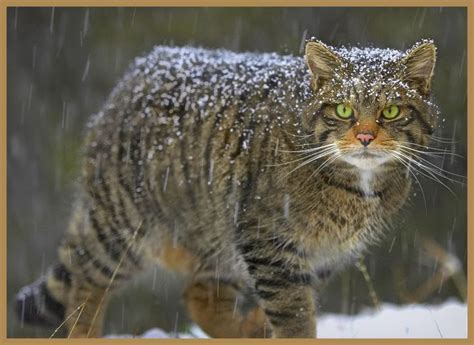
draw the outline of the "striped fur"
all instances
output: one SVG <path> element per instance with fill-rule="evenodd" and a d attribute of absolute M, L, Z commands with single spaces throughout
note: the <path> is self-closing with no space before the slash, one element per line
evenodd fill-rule
<path fill-rule="evenodd" d="M 373 169 L 361 185 L 361 170 L 343 159 L 304 161 L 304 150 L 337 144 L 342 151 L 359 145 L 354 135 L 360 126 L 373 126 L 378 134 L 374 147 L 395 150 L 398 140 L 426 146 L 433 128 L 435 111 L 426 94 L 421 93 L 411 81 L 394 83 L 393 78 L 402 78 L 404 56 L 400 51 L 387 63 L 383 58 L 359 62 L 375 66 L 372 77 L 362 74 L 348 53 L 334 49 L 332 54 L 343 67 L 332 67 L 339 77 L 314 74 L 330 72 L 316 69 L 320 60 L 311 65 L 312 51 L 308 48 L 306 59 L 313 70 L 308 70 L 302 58 L 272 54 L 239 54 L 201 49 L 157 47 L 151 54 L 137 60 L 128 74 L 120 81 L 101 111 L 91 120 L 85 147 L 81 185 L 69 227 L 59 250 L 58 265 L 34 288 L 27 288 L 19 294 L 19 309 L 24 302 L 36 311 L 26 313 L 25 321 L 47 321 L 54 324 L 75 313 L 66 323 L 71 336 L 99 336 L 105 306 L 110 294 L 156 260 L 189 276 L 190 282 L 184 296 L 192 317 L 213 337 L 232 336 L 314 337 L 316 333 L 314 288 L 384 234 L 392 217 L 403 205 L 409 192 L 410 181 L 406 166 L 393 158 Z M 389 124 L 376 120 L 381 108 L 389 101 L 401 102 L 404 119 Z M 334 103 L 350 100 L 360 116 L 343 122 L 334 115 Z M 382 81 L 376 85 L 351 82 L 356 75 Z M 46 310 L 37 311 L 40 297 L 46 295 Z M 315 54 L 331 49 L 321 44 Z"/>

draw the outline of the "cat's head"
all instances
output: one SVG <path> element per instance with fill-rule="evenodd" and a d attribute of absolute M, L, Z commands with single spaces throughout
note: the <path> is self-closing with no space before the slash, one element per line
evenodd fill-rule
<path fill-rule="evenodd" d="M 389 49 L 367 48 L 332 48 L 316 40 L 306 44 L 305 59 L 312 77 L 313 100 L 303 115 L 303 124 L 307 133 L 312 134 L 311 142 L 323 148 L 321 152 L 333 152 L 334 161 L 341 161 L 363 169 L 373 169 L 385 163 L 398 161 L 408 163 L 408 157 L 429 143 L 430 137 L 436 124 L 437 112 L 436 108 L 430 101 L 431 84 L 436 60 L 436 48 L 432 41 L 425 40 L 415 45 L 405 52 Z"/>

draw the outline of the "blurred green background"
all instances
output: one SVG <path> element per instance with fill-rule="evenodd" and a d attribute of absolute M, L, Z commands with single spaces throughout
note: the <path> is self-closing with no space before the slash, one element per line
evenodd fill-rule
<path fill-rule="evenodd" d="M 8 116 L 8 337 L 50 336 L 51 332 L 22 325 L 14 315 L 12 303 L 16 290 L 38 278 L 55 258 L 57 245 L 67 222 L 79 169 L 79 154 L 86 121 L 91 114 L 99 110 L 106 97 L 134 57 L 145 54 L 155 45 L 190 45 L 233 50 L 301 54 L 302 39 L 314 36 L 331 45 L 368 45 L 406 49 L 421 38 L 433 38 L 438 48 L 438 60 L 434 82 L 434 95 L 445 120 L 436 135 L 449 140 L 436 146 L 466 157 L 466 28 L 467 10 L 462 8 L 87 8 L 8 8 Z M 422 248 L 423 236 L 434 240 L 446 251 L 459 259 L 465 272 L 466 264 L 466 185 L 447 183 L 454 193 L 432 181 L 419 176 L 423 187 L 426 203 L 418 186 L 405 210 L 384 242 L 373 248 L 364 260 L 376 294 L 381 301 L 404 303 L 403 291 L 414 293 L 418 286 L 434 280 L 432 292 L 414 299 L 419 302 L 437 303 L 452 297 L 462 299 L 463 295 L 450 278 L 442 284 L 433 279 L 444 261 L 429 256 Z M 181 277 L 154 269 L 119 293 L 110 306 L 106 322 L 106 332 L 138 334 L 149 328 L 156 326 L 169 330 L 187 328 L 188 321 L 180 300 Z M 321 312 L 355 313 L 364 308 L 374 306 L 367 283 L 358 269 L 352 268 L 332 280 L 320 297 Z M 466 175 L 466 159 L 448 156 L 434 162 L 460 175 Z M 406 289 L 399 288 L 402 279 Z"/>

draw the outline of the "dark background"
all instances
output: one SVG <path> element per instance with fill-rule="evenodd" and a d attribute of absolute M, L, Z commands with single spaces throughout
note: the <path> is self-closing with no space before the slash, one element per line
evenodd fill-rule
<path fill-rule="evenodd" d="M 145 54 L 155 45 L 189 45 L 245 51 L 272 52 L 300 54 L 304 36 L 314 36 L 331 45 L 368 45 L 406 49 L 421 38 L 433 38 L 438 48 L 438 60 L 434 82 L 435 99 L 442 112 L 442 128 L 435 134 L 454 142 L 438 142 L 436 146 L 466 157 L 466 10 L 462 8 L 215 8 L 165 9 L 161 8 L 8 8 L 8 139 L 8 301 L 12 302 L 18 288 L 35 280 L 55 258 L 57 244 L 66 225 L 79 168 L 79 155 L 86 119 L 98 109 L 134 57 Z M 407 303 L 400 286 L 401 278 L 406 281 L 406 291 L 412 292 L 435 276 L 444 261 L 432 258 L 422 250 L 422 237 L 433 239 L 445 250 L 458 258 L 466 271 L 466 186 L 445 181 L 454 193 L 427 178 L 419 177 L 423 187 L 426 203 L 418 186 L 391 234 L 364 258 L 368 272 L 379 300 L 394 303 Z M 170 330 L 186 327 L 187 321 L 180 299 L 180 277 L 154 269 L 117 295 L 110 306 L 106 324 L 107 332 L 138 333 L 155 326 Z M 358 269 L 351 268 L 332 281 L 321 296 L 321 311 L 327 312 L 355 313 L 364 308 L 373 306 L 367 283 Z M 443 284 L 438 284 L 432 293 L 414 299 L 418 302 L 438 303 L 452 297 L 462 299 L 462 295 L 451 278 Z M 9 302 L 8 311 L 8 337 L 49 336 L 52 330 L 44 331 L 20 325 Z M 448 170 L 462 175 L 466 174 L 466 158 L 455 158 L 449 155 L 435 162 Z"/>

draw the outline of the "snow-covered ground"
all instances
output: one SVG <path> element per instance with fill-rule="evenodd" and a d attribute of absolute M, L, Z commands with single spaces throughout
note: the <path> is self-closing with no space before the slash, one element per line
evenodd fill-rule
<path fill-rule="evenodd" d="M 439 305 L 419 305 L 419 304 L 400 306 L 389 304 L 382 304 L 378 310 L 368 310 L 353 316 L 334 314 L 323 314 L 318 319 L 318 338 L 467 338 L 467 305 L 454 300 L 451 300 Z M 145 338 L 169 338 L 174 336 L 154 327 L 139 337 Z M 208 337 L 195 325 L 188 334 L 179 334 L 179 338 L 204 338 Z M 112 335 L 111 337 L 131 337 L 128 335 Z"/>
<path fill-rule="evenodd" d="M 384 303 L 378 311 L 371 310 L 352 316 L 333 314 L 322 315 L 318 322 L 318 338 L 467 338 L 467 305 L 452 300 L 439 305 L 419 305 L 419 304 L 400 306 Z"/>

